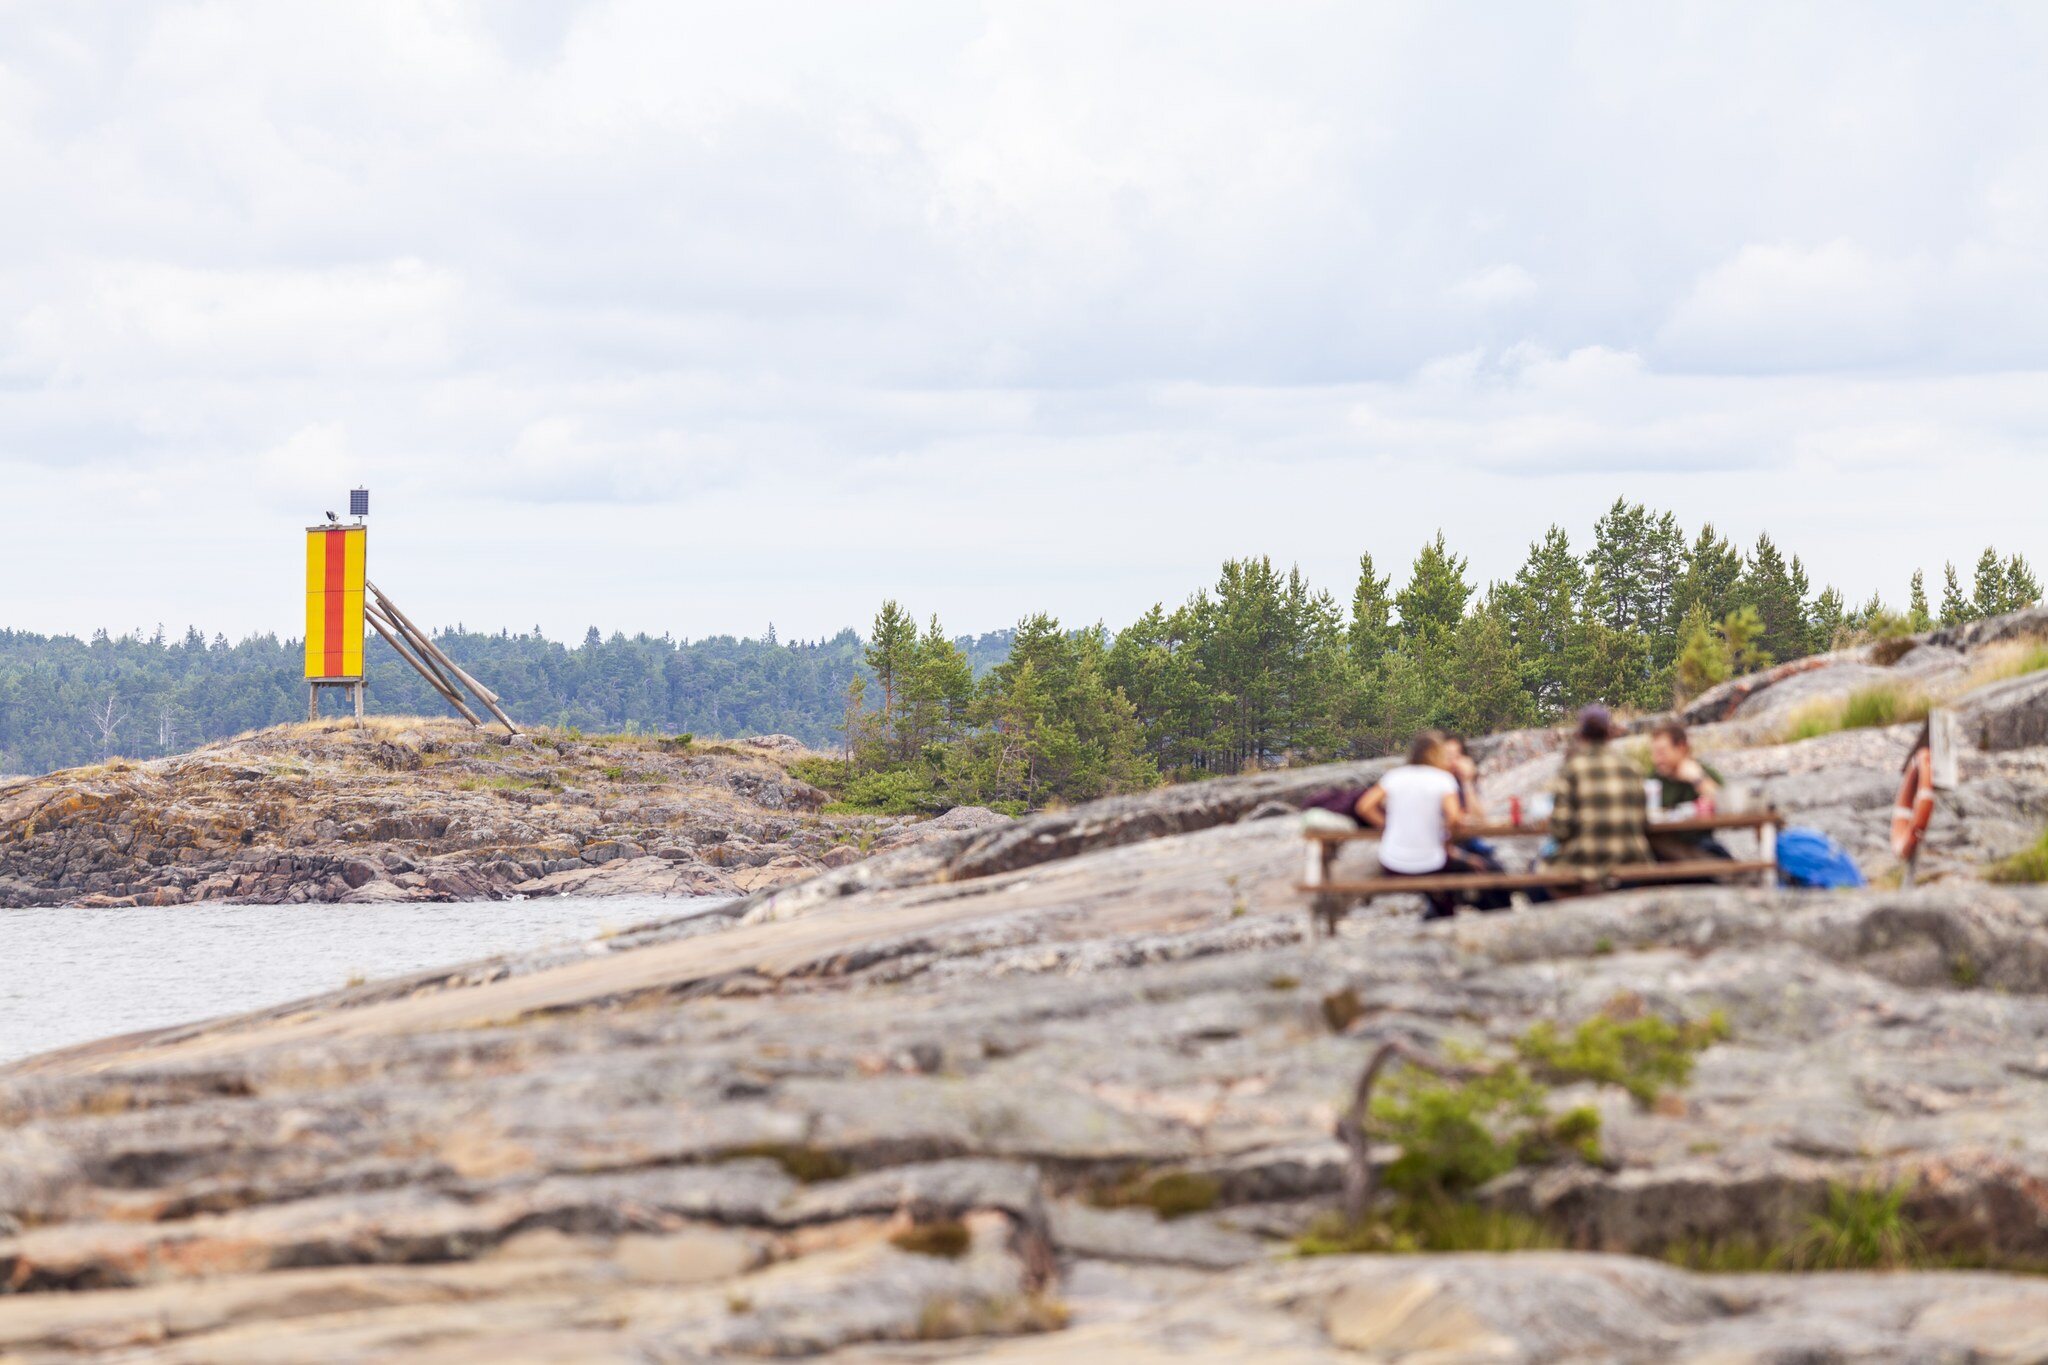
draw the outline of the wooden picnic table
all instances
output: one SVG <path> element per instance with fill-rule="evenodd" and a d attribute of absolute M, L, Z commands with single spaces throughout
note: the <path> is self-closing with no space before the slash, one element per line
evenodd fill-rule
<path fill-rule="evenodd" d="M 1381 831 L 1372 827 L 1335 831 L 1312 830 L 1303 832 L 1309 846 L 1305 881 L 1296 890 L 1311 896 L 1311 936 L 1319 921 L 1333 935 L 1339 919 L 1355 904 L 1363 904 L 1380 895 L 1473 890 L 1554 890 L 1581 893 L 1652 884 L 1755 876 L 1768 886 L 1776 877 L 1776 831 L 1783 821 L 1779 811 L 1766 809 L 1650 822 L 1645 830 L 1650 836 L 1704 834 L 1727 830 L 1755 829 L 1759 841 L 1755 860 L 1703 858 L 1620 865 L 1597 872 L 1561 868 L 1522 872 L 1440 873 L 1411 876 L 1379 876 L 1340 882 L 1331 876 L 1335 858 L 1344 843 L 1378 840 Z M 1519 824 L 1474 823 L 1460 828 L 1459 837 L 1508 838 L 1545 837 L 1550 833 L 1547 820 Z"/>

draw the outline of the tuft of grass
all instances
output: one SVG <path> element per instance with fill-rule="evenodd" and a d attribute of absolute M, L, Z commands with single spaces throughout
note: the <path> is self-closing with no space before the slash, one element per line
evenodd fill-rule
<path fill-rule="evenodd" d="M 1295 990 L 1300 984 L 1299 978 L 1288 974 L 1281 974 L 1270 977 L 1266 983 L 1268 989 L 1282 992 Z"/>
<path fill-rule="evenodd" d="M 1845 697 L 1817 699 L 1793 711 L 1779 735 L 1780 742 L 1793 743 L 1847 730 L 1883 727 L 1925 719 L 1932 705 L 1932 699 L 1919 689 L 1888 682 L 1863 687 Z"/>
<path fill-rule="evenodd" d="M 1694 1272 L 1729 1274 L 1764 1273 L 1786 1269 L 1786 1252 L 1781 1248 L 1771 1248 L 1751 1236 L 1721 1239 L 1690 1239 L 1667 1246 L 1660 1256 L 1666 1262 Z"/>
<path fill-rule="evenodd" d="M 970 1230 L 956 1218 L 934 1222 L 917 1224 L 896 1233 L 889 1238 L 892 1245 L 908 1253 L 943 1259 L 960 1259 L 970 1250 L 972 1239 Z"/>
<path fill-rule="evenodd" d="M 1212 1176 L 1183 1172 L 1168 1172 L 1147 1178 L 1141 1177 L 1091 1192 L 1090 1202 L 1104 1208 L 1150 1207 L 1161 1219 L 1172 1220 L 1213 1209 L 1221 1199 L 1221 1184 Z"/>
<path fill-rule="evenodd" d="M 1689 1240 L 1666 1247 L 1662 1259 L 1692 1270 L 1713 1273 L 1740 1273 L 1984 1267 L 1996 1269 L 2008 1263 L 2001 1257 L 1985 1254 L 1932 1255 L 1914 1219 L 1903 1208 L 1912 1187 L 1910 1179 L 1891 1186 L 1829 1184 L 1824 1209 L 1810 1218 L 1805 1232 L 1788 1244 L 1773 1246 L 1750 1236 Z"/>
<path fill-rule="evenodd" d="M 1384 1215 L 1358 1224 L 1348 1224 L 1339 1213 L 1326 1214 L 1312 1222 L 1293 1246 L 1297 1256 L 1481 1252 L 1500 1253 L 1562 1248 L 1564 1242 L 1543 1224 L 1521 1215 L 1469 1203 L 1435 1199 L 1403 1200 Z"/>
<path fill-rule="evenodd" d="M 1566 1038 L 1547 1021 L 1536 1024 L 1516 1045 L 1520 1054 L 1542 1078 L 1555 1082 L 1585 1080 L 1616 1085 L 1626 1090 L 1641 1108 L 1650 1108 L 1664 1089 L 1681 1087 L 1689 1082 L 1697 1053 L 1728 1036 L 1726 1018 L 1717 1012 L 1704 1021 L 1675 1024 L 1653 1015 L 1625 1021 L 1604 1014 L 1585 1021 Z"/>
<path fill-rule="evenodd" d="M 2036 884 L 2048 882 L 2048 833 L 2044 833 L 2033 845 L 1990 866 L 1986 872 L 1987 879 L 1993 882 L 2009 884 Z"/>
<path fill-rule="evenodd" d="M 1791 1257 L 1800 1268 L 1821 1270 L 1898 1269 L 1926 1262 L 1926 1245 L 1913 1220 L 1903 1210 L 1904 1201 L 1911 1188 L 1911 1181 L 1903 1181 L 1890 1187 L 1830 1185 L 1825 1210 L 1812 1219 L 1806 1234 L 1791 1247 Z"/>

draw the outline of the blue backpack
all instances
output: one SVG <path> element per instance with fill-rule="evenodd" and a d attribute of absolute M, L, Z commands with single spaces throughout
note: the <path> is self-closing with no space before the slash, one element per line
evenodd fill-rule
<path fill-rule="evenodd" d="M 1776 845 L 1779 879 L 1782 885 L 1812 888 L 1860 888 L 1867 884 L 1859 869 L 1843 848 L 1822 832 L 1810 828 L 1792 827 L 1779 832 Z"/>

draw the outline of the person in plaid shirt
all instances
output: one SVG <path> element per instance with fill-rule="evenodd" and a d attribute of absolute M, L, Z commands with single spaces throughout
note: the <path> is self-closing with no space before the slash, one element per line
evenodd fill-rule
<path fill-rule="evenodd" d="M 1643 776 L 1610 746 L 1616 731 L 1611 712 L 1595 704 L 1580 714 L 1576 745 L 1565 761 L 1549 826 L 1557 847 L 1549 865 L 1598 873 L 1620 864 L 1653 861 L 1647 835 L 1647 806 Z"/>

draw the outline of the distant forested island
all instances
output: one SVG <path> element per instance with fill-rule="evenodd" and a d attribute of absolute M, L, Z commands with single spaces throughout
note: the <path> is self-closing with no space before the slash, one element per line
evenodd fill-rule
<path fill-rule="evenodd" d="M 851 628 L 824 640 L 780 640 L 771 626 L 758 638 L 713 637 L 689 642 L 642 634 L 603 636 L 593 627 L 576 647 L 534 631 L 485 633 L 457 626 L 433 632 L 439 646 L 503 697 L 508 710 L 519 721 L 594 731 L 729 736 L 786 732 L 822 749 L 839 744 L 848 687 L 863 667 L 864 640 Z M 116 756 L 142 759 L 182 751 L 251 729 L 306 718 L 301 641 L 262 633 L 236 642 L 189 627 L 182 635 L 94 633 L 89 639 L 0 629 L 0 773 L 35 773 Z M 373 633 L 366 648 L 369 710 L 384 714 L 445 715 L 445 703 Z M 1009 631 L 953 641 L 974 668 L 984 672 L 1007 655 Z"/>

